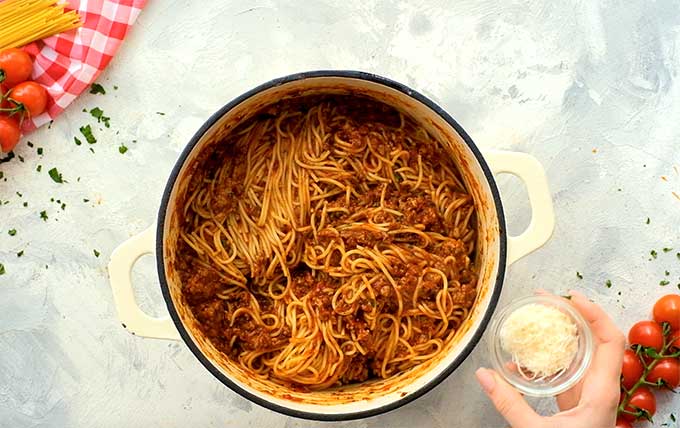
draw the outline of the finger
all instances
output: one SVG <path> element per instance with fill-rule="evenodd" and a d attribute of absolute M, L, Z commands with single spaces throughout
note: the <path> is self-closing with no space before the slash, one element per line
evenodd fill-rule
<path fill-rule="evenodd" d="M 513 428 L 540 428 L 542 419 L 528 404 L 521 395 L 498 375 L 495 371 L 489 369 L 481 368 L 477 370 L 476 375 L 479 383 L 498 411 Z"/>
<path fill-rule="evenodd" d="M 581 396 L 581 402 L 588 401 L 597 405 L 610 407 L 617 404 L 622 363 L 625 346 L 625 338 L 621 332 L 604 310 L 581 294 L 575 291 L 571 291 L 571 302 L 584 317 L 590 326 L 597 344 L 592 363 L 587 376 L 584 380 Z"/>

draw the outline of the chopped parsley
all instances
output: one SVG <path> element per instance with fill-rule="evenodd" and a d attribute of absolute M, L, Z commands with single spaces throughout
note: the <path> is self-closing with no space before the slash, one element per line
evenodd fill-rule
<path fill-rule="evenodd" d="M 8 232 L 9 235 L 11 236 L 15 236 L 17 232 L 16 229 L 10 229 Z"/>
<path fill-rule="evenodd" d="M 1 180 L 4 176 L 4 174 L 1 170 L 0 172 L 0 178 Z"/>
<path fill-rule="evenodd" d="M 120 154 L 124 154 L 128 151 L 128 147 L 123 144 L 121 144 L 121 145 L 118 149 L 118 150 Z"/>
<path fill-rule="evenodd" d="M 0 275 L 2 275 L 6 273 L 4 265 L 1 262 L 0 264 Z"/>
<path fill-rule="evenodd" d="M 672 251 L 672 248 L 670 248 L 666 247 L 661 250 L 665 253 Z"/>
<path fill-rule="evenodd" d="M 41 172 L 42 168 L 42 165 L 37 165 L 36 170 L 37 172 Z"/>
<path fill-rule="evenodd" d="M 671 421 L 676 422 L 676 418 L 675 414 L 671 413 L 670 416 Z"/>
<path fill-rule="evenodd" d="M 40 218 L 44 220 L 45 221 L 47 221 L 48 217 L 47 212 L 44 210 L 40 212 Z"/>
<path fill-rule="evenodd" d="M 605 284 L 607 288 L 611 288 L 612 286 L 612 284 L 611 280 L 607 279 L 605 283 Z"/>
<path fill-rule="evenodd" d="M 89 202 L 89 199 L 84 198 L 83 201 L 85 203 Z"/>
<path fill-rule="evenodd" d="M 64 181 L 62 175 L 57 169 L 56 167 L 49 170 L 48 173 L 54 182 L 59 183 L 64 183 Z"/>
<path fill-rule="evenodd" d="M 88 143 L 91 144 L 95 144 L 97 141 L 92 132 L 91 126 L 89 124 L 85 126 L 81 126 L 79 129 L 82 134 L 85 138 Z"/>
<path fill-rule="evenodd" d="M 665 272 L 665 276 L 669 276 L 670 274 L 670 272 L 666 270 Z"/>
<path fill-rule="evenodd" d="M 37 149 L 37 154 L 39 155 L 43 155 L 43 149 L 44 148 L 40 147 L 38 148 Z"/>
<path fill-rule="evenodd" d="M 23 197 L 22 193 L 21 193 L 17 191 L 14 193 L 18 194 L 16 195 L 20 197 L 20 198 Z"/>
<path fill-rule="evenodd" d="M 3 163 L 10 162 L 15 156 L 16 155 L 12 152 L 8 152 L 4 158 L 0 158 L 0 164 Z"/>
<path fill-rule="evenodd" d="M 96 118 L 98 123 L 104 123 L 105 127 L 109 128 L 110 126 L 110 117 L 105 116 L 103 111 L 98 107 L 96 107 L 90 110 L 90 114 L 95 118 Z"/>
<path fill-rule="evenodd" d="M 660 281 L 659 285 L 661 286 L 665 286 L 669 284 L 669 281 L 667 280 L 664 280 Z"/>
<path fill-rule="evenodd" d="M 656 259 L 657 257 L 657 252 L 655 250 L 652 250 L 651 249 L 650 254 L 652 257 L 652 258 Z"/>
<path fill-rule="evenodd" d="M 107 93 L 106 92 L 103 86 L 97 83 L 93 83 L 91 86 L 90 93 L 93 94 L 100 94 L 104 95 Z"/>
<path fill-rule="evenodd" d="M 95 249 L 93 250 L 95 257 L 99 257 L 100 256 L 100 252 L 97 250 Z"/>
<path fill-rule="evenodd" d="M 579 279 L 583 279 L 583 275 L 579 272 L 577 271 L 576 273 L 576 277 Z"/>
<path fill-rule="evenodd" d="M 78 144 L 78 146 L 82 144 L 82 142 L 79 138 L 75 137 L 74 136 L 74 141 L 77 146 Z"/>
<path fill-rule="evenodd" d="M 163 116 L 166 114 L 163 112 L 157 111 L 156 114 Z"/>
<path fill-rule="evenodd" d="M 27 144 L 27 146 L 31 148 L 35 146 L 34 145 L 31 141 L 28 141 Z"/>
<path fill-rule="evenodd" d="M 26 207 L 28 206 L 28 202 L 23 202 L 23 206 Z"/>
<path fill-rule="evenodd" d="M 650 219 L 651 218 L 647 217 L 646 222 L 647 225 L 651 224 L 650 223 Z"/>
<path fill-rule="evenodd" d="M 24 250 L 22 250 L 16 253 L 17 257 L 22 257 L 24 253 Z"/>
<path fill-rule="evenodd" d="M 113 88 L 114 90 L 118 90 L 118 86 L 116 85 L 114 85 Z"/>

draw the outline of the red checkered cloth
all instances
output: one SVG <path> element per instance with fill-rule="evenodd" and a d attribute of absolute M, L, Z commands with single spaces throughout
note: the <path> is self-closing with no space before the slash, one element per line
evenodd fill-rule
<path fill-rule="evenodd" d="M 90 86 L 111 61 L 145 4 L 147 0 L 68 0 L 69 8 L 78 10 L 83 24 L 80 28 L 62 33 L 28 45 L 24 49 L 35 57 L 32 79 L 44 86 L 51 96 L 45 113 L 24 121 L 23 131 L 28 132 L 53 120 L 79 95 Z"/>

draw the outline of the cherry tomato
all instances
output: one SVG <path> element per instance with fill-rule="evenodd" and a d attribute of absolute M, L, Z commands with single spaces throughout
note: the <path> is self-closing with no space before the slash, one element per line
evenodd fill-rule
<path fill-rule="evenodd" d="M 0 149 L 4 152 L 9 152 L 16 146 L 20 139 L 21 133 L 18 121 L 15 118 L 6 116 L 0 115 Z"/>
<path fill-rule="evenodd" d="M 637 412 L 639 409 L 647 411 L 650 417 L 653 416 L 656 410 L 656 402 L 655 397 L 651 390 L 645 386 L 641 386 L 633 393 L 629 402 L 625 409 L 626 410 L 632 412 Z M 628 421 L 633 421 L 637 419 L 635 416 L 623 413 L 622 417 Z"/>
<path fill-rule="evenodd" d="M 0 79 L 4 73 L 4 82 L 9 88 L 26 80 L 30 77 L 32 71 L 33 65 L 32 61 L 29 55 L 20 49 L 13 48 L 0 51 Z"/>
<path fill-rule="evenodd" d="M 660 298 L 654 305 L 653 312 L 654 320 L 661 325 L 665 321 L 670 324 L 672 330 L 676 330 L 680 329 L 680 295 L 676 294 L 670 294 Z"/>
<path fill-rule="evenodd" d="M 24 110 L 31 116 L 36 116 L 44 112 L 47 104 L 47 91 L 42 86 L 35 82 L 31 81 L 23 82 L 12 88 L 9 99 L 17 104 L 23 105 Z"/>
<path fill-rule="evenodd" d="M 667 339 L 667 343 L 670 343 L 671 348 L 675 348 L 680 349 L 680 330 L 676 330 L 669 335 Z"/>
<path fill-rule="evenodd" d="M 616 421 L 616 423 L 615 428 L 633 428 L 632 424 L 624 419 L 622 418 L 618 418 Z"/>
<path fill-rule="evenodd" d="M 640 321 L 631 327 L 628 334 L 628 339 L 631 344 L 654 348 L 658 352 L 662 350 L 664 340 L 662 327 L 657 323 L 653 321 Z"/>
<path fill-rule="evenodd" d="M 647 376 L 647 380 L 655 383 L 661 378 L 669 387 L 674 388 L 680 385 L 680 363 L 677 358 L 664 358 L 659 360 L 656 364 L 650 371 Z"/>
<path fill-rule="evenodd" d="M 624 353 L 622 369 L 622 378 L 621 383 L 628 391 L 639 379 L 642 376 L 644 368 L 640 359 L 633 350 L 627 349 Z"/>

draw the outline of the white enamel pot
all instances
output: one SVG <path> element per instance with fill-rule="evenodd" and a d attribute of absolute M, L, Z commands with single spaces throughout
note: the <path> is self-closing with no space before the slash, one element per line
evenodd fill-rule
<path fill-rule="evenodd" d="M 120 245 L 111 256 L 109 271 L 114 300 L 121 323 L 130 332 L 138 336 L 184 341 L 194 355 L 217 379 L 240 395 L 262 406 L 292 416 L 320 420 L 345 420 L 371 416 L 394 409 L 421 396 L 441 382 L 462 363 L 479 341 L 493 313 L 500 295 L 506 266 L 543 245 L 550 238 L 554 225 L 553 208 L 544 170 L 534 157 L 522 153 L 491 151 L 482 154 L 469 136 L 451 116 L 429 99 L 401 84 L 376 75 L 354 71 L 315 71 L 291 75 L 271 81 L 245 93 L 222 108 L 199 129 L 182 153 L 168 180 L 159 211 L 157 224 Z M 441 141 L 447 142 L 444 155 L 453 157 L 474 199 L 478 217 L 478 249 L 477 260 L 480 268 L 477 302 L 455 337 L 438 356 L 410 370 L 388 379 L 371 381 L 317 392 L 300 392 L 251 376 L 241 367 L 219 353 L 201 333 L 181 294 L 181 283 L 176 269 L 176 250 L 179 234 L 177 210 L 185 196 L 191 174 L 202 165 L 200 155 L 237 125 L 264 107 L 283 98 L 322 94 L 355 94 L 381 101 L 409 115 Z M 131 281 L 131 270 L 139 256 L 155 252 L 160 285 L 170 316 L 165 318 L 154 318 L 143 312 L 135 301 Z M 520 236 L 507 236 L 504 215 L 494 176 L 498 173 L 511 173 L 525 182 L 532 210 L 531 223 Z"/>

